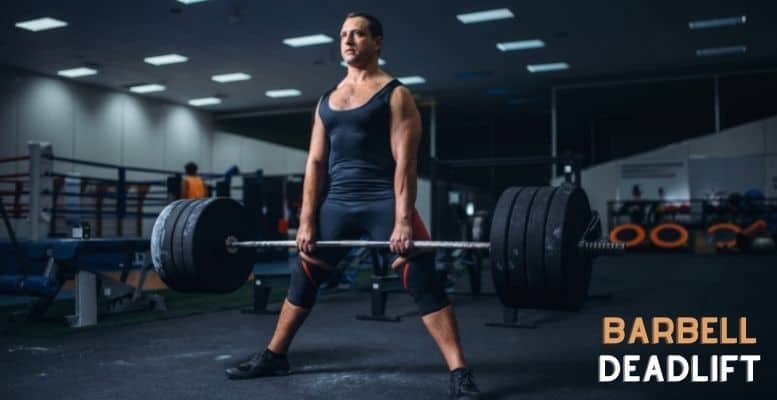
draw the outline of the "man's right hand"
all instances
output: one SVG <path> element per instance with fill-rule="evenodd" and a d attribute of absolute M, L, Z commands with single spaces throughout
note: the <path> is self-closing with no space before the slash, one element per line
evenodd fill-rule
<path fill-rule="evenodd" d="M 307 262 L 316 265 L 325 269 L 333 270 L 334 268 L 329 264 L 318 258 L 311 256 L 311 254 L 315 249 L 315 225 L 312 223 L 303 223 L 301 222 L 297 232 L 296 242 L 300 257 Z"/>
<path fill-rule="evenodd" d="M 296 242 L 298 251 L 309 254 L 312 253 L 315 248 L 315 225 L 311 222 L 301 222 L 297 231 Z"/>

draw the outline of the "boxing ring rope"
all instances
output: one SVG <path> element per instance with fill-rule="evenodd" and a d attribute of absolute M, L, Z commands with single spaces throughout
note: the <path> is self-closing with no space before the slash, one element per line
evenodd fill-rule
<path fill-rule="evenodd" d="M 104 232 L 103 221 L 115 221 L 116 236 L 123 237 L 125 232 L 124 220 L 129 217 L 135 220 L 135 232 L 139 237 L 144 234 L 145 219 L 155 217 L 160 209 L 171 202 L 170 182 L 171 176 L 182 176 L 182 171 L 134 166 L 126 166 L 109 163 L 84 160 L 54 155 L 50 143 L 30 141 L 28 145 L 28 155 L 23 155 L 0 158 L 0 164 L 26 162 L 27 165 L 6 169 L 7 173 L 0 173 L 0 195 L 11 219 L 26 220 L 29 226 L 28 236 L 32 240 L 38 240 L 50 235 L 61 236 L 63 217 L 67 227 L 84 222 L 94 223 L 93 233 L 101 237 Z M 92 174 L 97 176 L 54 170 L 59 164 L 67 164 L 106 169 L 114 172 Z M 226 174 L 202 172 L 198 175 L 207 180 L 217 180 L 225 178 Z M 253 177 L 256 173 L 241 173 L 237 169 L 228 173 L 230 177 Z M 146 179 L 140 175 L 133 179 L 132 173 L 165 175 L 160 179 Z M 232 190 L 242 190 L 242 185 L 228 186 Z M 114 173 L 116 178 L 109 177 Z"/>

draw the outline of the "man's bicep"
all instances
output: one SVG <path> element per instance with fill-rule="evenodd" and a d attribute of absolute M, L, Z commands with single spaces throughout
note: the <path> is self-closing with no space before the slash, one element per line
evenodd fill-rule
<path fill-rule="evenodd" d="M 413 155 L 408 158 L 414 158 L 421 135 L 421 118 L 412 95 L 409 90 L 403 87 L 399 87 L 395 96 L 391 96 L 392 122 L 392 141 L 394 149 L 395 158 L 400 155 L 406 156 Z"/>

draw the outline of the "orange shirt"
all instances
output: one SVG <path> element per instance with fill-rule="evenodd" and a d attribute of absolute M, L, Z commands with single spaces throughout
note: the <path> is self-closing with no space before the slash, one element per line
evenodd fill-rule
<path fill-rule="evenodd" d="M 207 192 L 204 181 L 198 176 L 183 176 L 184 182 L 183 189 L 181 195 L 181 199 L 195 199 L 204 198 L 207 196 Z"/>

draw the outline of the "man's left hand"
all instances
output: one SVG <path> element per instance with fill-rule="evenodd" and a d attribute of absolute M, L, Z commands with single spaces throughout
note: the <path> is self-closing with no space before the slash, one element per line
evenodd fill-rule
<path fill-rule="evenodd" d="M 407 255 L 412 248 L 412 227 L 408 224 L 397 224 L 394 228 L 390 240 L 390 250 L 393 252 L 402 256 Z"/>

